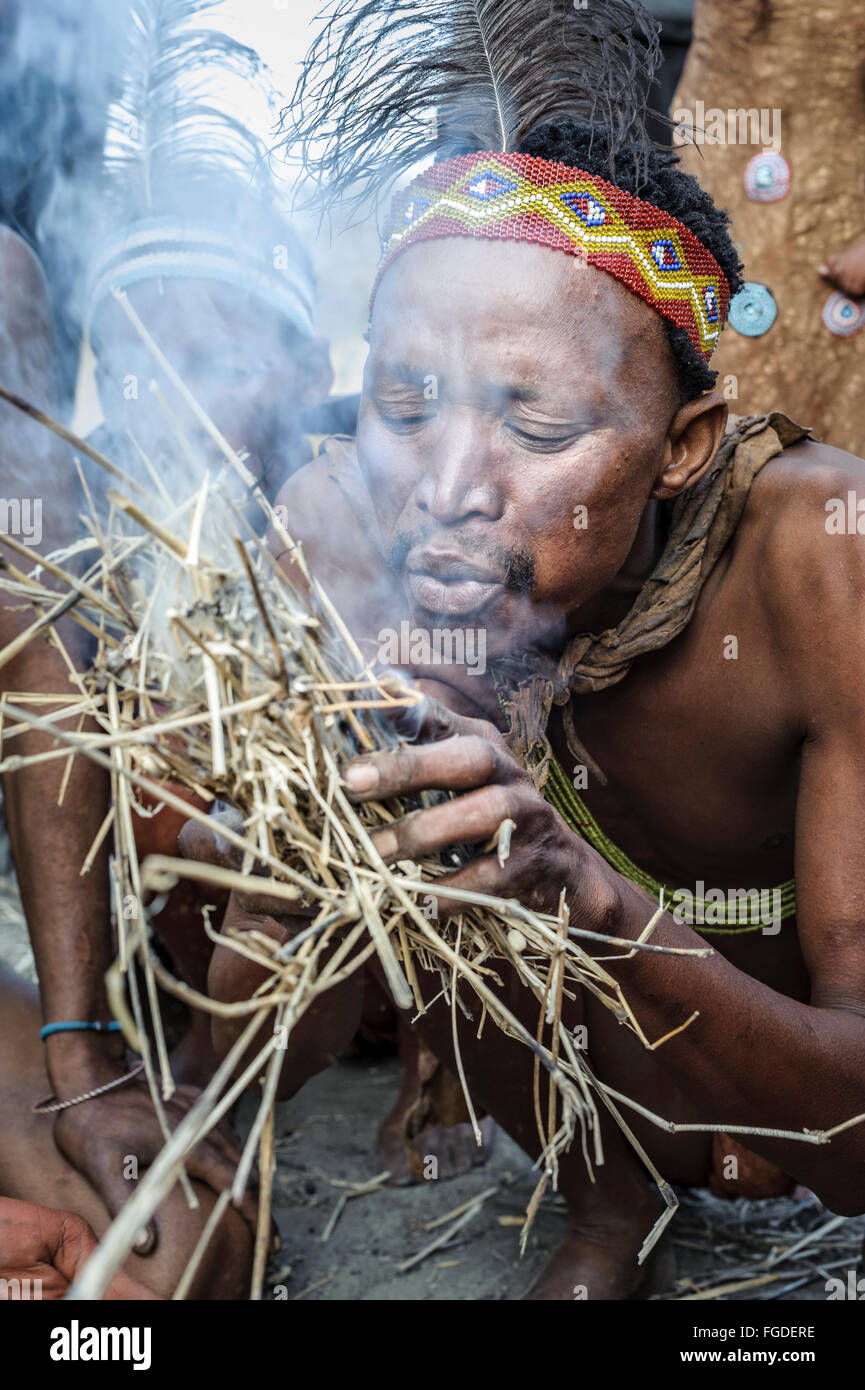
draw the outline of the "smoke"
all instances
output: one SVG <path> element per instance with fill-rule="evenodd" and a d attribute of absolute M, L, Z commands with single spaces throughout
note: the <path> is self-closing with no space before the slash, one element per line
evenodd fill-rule
<path fill-rule="evenodd" d="M 219 0 L 42 0 L 0 0 L 0 219 L 34 249 L 44 273 L 54 322 L 54 391 L 18 370 L 9 311 L 0 316 L 0 381 L 34 390 L 37 403 L 66 421 L 148 487 L 154 470 L 174 501 L 198 486 L 206 470 L 225 470 L 225 461 L 185 399 L 115 301 L 112 290 L 121 289 L 178 374 L 271 495 L 303 458 L 300 411 L 327 396 L 331 382 L 325 347 L 313 342 L 314 274 L 308 253 L 289 222 L 287 196 L 267 158 L 268 140 L 284 98 L 274 90 L 259 54 L 221 28 Z M 105 512 L 106 480 L 94 466 L 84 465 L 95 500 Z M 44 325 L 35 321 L 29 336 L 42 359 L 52 356 Z M 139 232 L 143 218 L 160 228 L 150 243 Z M 14 267 L 4 263 L 0 275 L 10 288 Z"/>
<path fill-rule="evenodd" d="M 308 251 L 290 223 L 287 195 L 266 155 L 283 97 L 274 90 L 259 54 L 223 29 L 217 0 L 0 0 L 0 223 L 24 240 L 30 252 L 0 227 L 0 383 L 71 427 L 148 491 L 146 511 L 182 536 L 199 526 L 201 553 L 230 569 L 237 566 L 234 535 L 266 530 L 266 517 L 250 495 L 255 480 L 272 500 L 283 480 L 310 455 L 302 431 L 301 412 L 327 398 L 332 381 L 325 344 L 314 339 L 315 282 Z M 86 489 L 80 489 L 74 450 L 6 405 L 0 404 L 0 530 L 49 554 L 86 537 L 92 504 L 104 527 L 115 482 L 88 458 L 80 458 Z M 166 612 L 182 595 L 155 595 L 157 612 Z M 155 355 L 136 327 L 139 321 L 165 356 Z M 210 490 L 195 522 L 195 500 L 205 483 Z M 216 429 L 210 430 L 193 406 L 189 392 Z"/>
<path fill-rule="evenodd" d="M 38 251 L 46 275 L 54 313 L 61 381 L 67 391 L 71 388 L 77 355 L 76 290 L 80 280 L 93 189 L 101 163 L 107 105 L 116 89 L 127 7 L 110 0 L 3 0 L 0 12 L 0 219 Z M 57 209 L 64 209 L 58 226 Z"/>

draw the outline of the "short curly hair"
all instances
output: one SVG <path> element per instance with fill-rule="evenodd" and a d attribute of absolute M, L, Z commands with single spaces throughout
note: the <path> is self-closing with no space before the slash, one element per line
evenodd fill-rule
<path fill-rule="evenodd" d="M 604 130 L 564 119 L 539 126 L 521 142 L 518 152 L 566 164 L 604 179 L 671 214 L 693 232 L 714 257 L 729 282 L 731 298 L 741 286 L 742 265 L 728 231 L 729 216 L 714 203 L 693 177 L 682 170 L 673 151 L 654 146 L 618 150 L 613 162 Z M 664 323 L 676 367 L 679 392 L 683 401 L 695 398 L 714 385 L 717 375 L 697 352 L 684 329 L 665 318 Z"/>

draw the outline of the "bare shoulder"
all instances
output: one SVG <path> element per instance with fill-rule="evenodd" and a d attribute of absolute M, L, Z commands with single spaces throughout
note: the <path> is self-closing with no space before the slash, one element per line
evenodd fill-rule
<path fill-rule="evenodd" d="M 766 463 L 753 484 L 737 537 L 732 565 L 746 578 L 753 600 L 761 606 L 791 654 L 808 652 L 813 660 L 815 640 L 828 652 L 846 648 L 854 632 L 865 651 L 865 460 L 817 441 L 803 441 Z"/>
<path fill-rule="evenodd" d="M 395 581 L 347 492 L 331 477 L 331 462 L 322 454 L 299 469 L 280 488 L 274 506 L 280 524 L 293 540 L 301 545 L 308 568 L 325 589 L 357 637 L 363 637 L 376 632 L 389 621 L 393 623 Z M 300 579 L 282 529 L 271 526 L 266 542 L 285 573 L 294 581 Z"/>
<path fill-rule="evenodd" d="M 817 442 L 805 440 L 787 449 L 764 466 L 753 484 L 742 521 L 743 535 L 766 548 L 766 560 L 790 568 L 794 559 L 806 552 L 812 559 L 822 554 L 825 564 L 833 567 L 837 564 L 839 547 L 827 543 L 840 535 L 865 538 L 865 461 L 842 450 Z M 844 547 L 845 554 L 865 553 L 862 545 Z"/>
<path fill-rule="evenodd" d="M 345 494 L 330 474 L 330 467 L 326 456 L 320 455 L 302 466 L 283 483 L 275 500 L 275 511 L 281 523 L 293 538 L 303 544 L 312 563 L 311 549 L 323 552 L 329 535 L 343 535 L 360 529 Z M 285 547 L 284 539 L 272 528 L 268 535 L 268 544 L 277 557 Z"/>

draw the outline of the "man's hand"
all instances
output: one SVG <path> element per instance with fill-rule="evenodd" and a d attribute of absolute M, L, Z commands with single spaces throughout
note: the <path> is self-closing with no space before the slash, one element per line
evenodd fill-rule
<path fill-rule="evenodd" d="M 87 1222 L 75 1214 L 7 1198 L 0 1198 L 0 1280 L 7 1281 L 0 1295 L 12 1299 L 27 1297 L 46 1301 L 62 1299 L 97 1245 L 97 1238 Z M 119 1270 L 108 1286 L 104 1298 L 120 1300 L 151 1300 L 160 1297 Z"/>
<path fill-rule="evenodd" d="M 161 1151 L 165 1141 L 145 1083 L 135 1082 L 57 1113 L 53 1137 L 60 1152 L 88 1181 L 101 1198 L 113 1218 L 134 1189 L 134 1181 Z M 240 1153 L 223 1132 L 215 1128 L 186 1158 L 186 1169 L 190 1177 L 201 1181 L 217 1193 L 231 1187 Z M 175 1129 L 199 1095 L 194 1087 L 180 1086 L 164 1105 L 169 1130 Z M 134 1248 L 137 1255 L 151 1254 L 157 1245 L 157 1232 L 152 1222 Z M 250 1190 L 240 1204 L 240 1210 L 254 1231 L 257 1211 L 257 1197 Z"/>
<path fill-rule="evenodd" d="M 307 1079 L 321 1071 L 347 1048 L 360 1022 L 363 997 L 363 975 L 358 970 L 314 1002 L 292 1028 L 284 1052 L 276 1098 L 283 1100 L 292 1097 Z M 261 876 L 261 891 L 231 891 L 221 930 L 224 937 L 253 931 L 282 945 L 309 925 L 317 910 L 288 902 L 268 892 L 269 877 Z M 215 946 L 208 974 L 208 994 L 219 1002 L 232 1003 L 249 999 L 272 978 L 272 968 L 235 951 L 229 944 Z M 209 827 L 189 820 L 178 839 L 182 856 L 227 868 L 240 869 L 243 853 L 218 833 L 223 825 L 241 832 L 243 822 L 235 809 L 219 804 L 209 818 Z M 211 1023 L 213 1045 L 218 1057 L 224 1057 L 240 1035 L 249 1019 L 214 1016 Z M 238 1071 L 252 1060 L 267 1032 L 252 1041 Z M 272 1027 L 272 1014 L 267 1026 Z"/>
<path fill-rule="evenodd" d="M 574 920 L 589 929 L 608 930 L 616 923 L 618 899 L 617 877 L 543 798 L 495 725 L 455 713 L 428 696 L 421 705 L 393 717 L 404 735 L 413 719 L 413 745 L 351 761 L 344 773 L 344 782 L 355 802 L 409 796 L 433 788 L 460 794 L 437 806 L 411 813 L 374 835 L 375 846 L 386 861 L 419 860 L 467 843 L 481 848 L 476 857 L 454 873 L 436 881 L 439 912 L 445 916 L 465 909 L 458 900 L 447 898 L 446 885 L 503 898 L 514 898 L 534 911 L 555 912 L 563 888 Z M 504 820 L 514 822 L 508 856 L 502 864 L 491 843 Z"/>
<path fill-rule="evenodd" d="M 842 292 L 853 298 L 865 297 L 865 236 L 842 251 L 829 256 L 826 261 L 820 268 L 820 273 L 835 284 Z"/>

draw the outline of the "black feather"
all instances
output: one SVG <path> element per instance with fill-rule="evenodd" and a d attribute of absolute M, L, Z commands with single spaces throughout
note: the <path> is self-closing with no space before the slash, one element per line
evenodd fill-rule
<path fill-rule="evenodd" d="M 572 0 L 333 0 L 317 17 L 321 27 L 304 61 L 292 102 L 283 114 L 282 132 L 287 155 L 298 160 L 324 207 L 339 199 L 354 208 L 386 191 L 398 177 L 418 163 L 483 150 L 512 151 L 538 126 L 557 119 L 575 119 L 603 131 L 613 159 L 620 148 L 645 149 L 647 96 L 659 58 L 658 26 L 638 0 L 589 0 L 585 8 L 576 8 Z"/>

